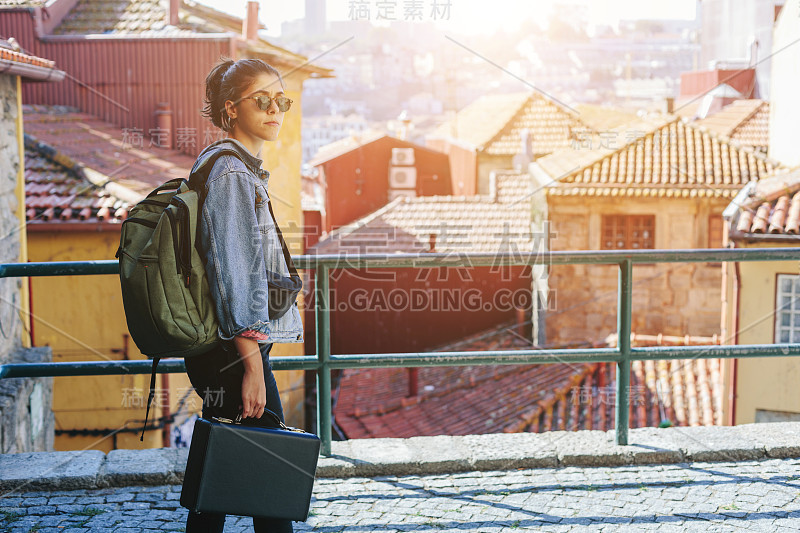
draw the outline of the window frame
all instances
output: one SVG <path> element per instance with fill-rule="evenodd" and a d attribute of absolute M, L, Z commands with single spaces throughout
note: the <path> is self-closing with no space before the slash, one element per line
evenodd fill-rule
<path fill-rule="evenodd" d="M 602 214 L 601 218 L 600 239 L 601 237 L 600 250 L 649 250 L 655 249 L 656 241 L 655 237 L 656 231 L 656 216 L 652 214 Z M 625 248 L 611 247 L 605 247 L 606 239 L 606 231 L 612 219 L 624 219 L 625 223 Z M 651 247 L 639 247 L 635 248 L 631 247 L 631 236 L 633 228 L 636 224 L 637 219 L 642 220 L 647 220 L 650 224 L 649 228 L 651 232 L 650 239 Z"/>
<path fill-rule="evenodd" d="M 773 344 L 784 344 L 793 342 L 792 340 L 796 333 L 800 338 L 800 325 L 796 326 L 792 326 L 795 316 L 800 317 L 800 274 L 777 273 L 776 277 L 774 306 L 775 312 L 775 319 L 773 333 Z M 782 317 L 788 312 L 783 310 L 779 304 L 781 298 L 785 295 L 793 296 L 788 310 L 789 318 L 789 326 L 782 326 Z M 791 293 L 787 293 L 781 289 L 782 281 L 789 279 L 792 283 L 792 289 Z M 789 337 L 789 341 L 781 341 L 780 336 L 783 330 L 788 329 Z M 796 307 L 798 309 L 791 309 Z"/>

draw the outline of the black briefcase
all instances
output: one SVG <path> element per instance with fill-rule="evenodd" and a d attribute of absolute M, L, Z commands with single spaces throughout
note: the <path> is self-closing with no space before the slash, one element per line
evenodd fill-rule
<path fill-rule="evenodd" d="M 279 426 L 274 429 L 241 425 L 226 419 L 198 419 L 195 423 L 180 500 L 180 504 L 192 511 L 260 517 L 269 517 L 303 521 L 307 520 L 321 441 L 317 436 L 298 429 L 286 427 L 274 413 L 264 410 Z"/>

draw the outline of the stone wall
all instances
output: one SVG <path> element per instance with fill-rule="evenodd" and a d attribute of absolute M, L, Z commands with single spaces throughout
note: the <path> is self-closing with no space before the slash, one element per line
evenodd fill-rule
<path fill-rule="evenodd" d="M 52 408 L 52 378 L 16 378 L 0 380 L 0 453 L 16 453 L 36 451 L 52 451 L 54 447 L 55 418 Z M 35 363 L 50 362 L 53 354 L 48 346 L 39 348 L 19 348 L 10 354 L 10 363 Z"/>
<path fill-rule="evenodd" d="M 691 249 L 709 247 L 707 222 L 711 213 L 721 213 L 726 202 L 701 199 L 549 198 L 548 216 L 553 234 L 550 241 L 550 250 L 599 250 L 602 214 L 652 214 L 656 215 L 655 244 L 656 249 Z M 706 263 L 661 263 L 634 267 L 632 331 L 641 334 L 689 335 L 708 336 L 720 333 L 721 301 L 721 265 Z M 551 267 L 549 276 L 548 309 L 546 316 L 546 343 L 583 342 L 599 342 L 617 329 L 618 266 L 559 265 Z"/>
<path fill-rule="evenodd" d="M 17 113 L 16 80 L 14 76 L 0 75 L 0 263 L 19 262 L 21 237 L 19 230 L 20 222 L 16 215 L 18 204 L 15 191 L 20 162 L 19 149 L 17 139 Z M 19 278 L 1 278 L 0 283 L 0 363 L 8 360 L 12 351 L 21 344 L 22 323 L 19 311 L 22 283 Z"/>
<path fill-rule="evenodd" d="M 52 410 L 52 378 L 0 379 L 0 453 L 11 453 L 53 450 L 54 420 Z M 26 259 L 21 257 L 22 241 L 25 233 L 20 230 L 22 222 L 18 217 L 17 181 L 21 164 L 18 140 L 18 115 L 21 111 L 18 106 L 16 76 L 0 75 L 0 263 L 16 263 Z M 0 363 L 29 363 L 50 361 L 52 358 L 50 348 L 22 348 L 23 320 L 27 320 L 22 297 L 26 286 L 21 278 L 1 278 L 0 283 Z"/>

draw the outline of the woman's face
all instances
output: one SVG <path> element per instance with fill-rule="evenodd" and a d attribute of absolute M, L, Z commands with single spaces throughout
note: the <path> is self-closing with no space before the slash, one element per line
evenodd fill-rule
<path fill-rule="evenodd" d="M 262 73 L 256 79 L 243 93 L 243 99 L 234 107 L 230 101 L 226 102 L 226 106 L 229 116 L 237 119 L 231 136 L 241 141 L 253 143 L 258 140 L 265 141 L 275 141 L 279 133 L 285 113 L 279 110 L 274 98 L 278 96 L 283 96 L 284 92 L 279 79 L 276 75 L 268 73 Z M 256 100 L 248 97 L 267 95 L 272 98 L 266 110 L 261 110 Z"/>

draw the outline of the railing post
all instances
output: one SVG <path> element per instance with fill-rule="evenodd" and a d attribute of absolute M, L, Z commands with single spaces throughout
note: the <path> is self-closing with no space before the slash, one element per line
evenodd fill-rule
<path fill-rule="evenodd" d="M 316 352 L 320 365 L 317 371 L 317 415 L 318 435 L 321 440 L 321 454 L 327 456 L 331 456 L 332 426 L 331 386 L 330 351 L 330 320 L 329 267 L 324 264 L 317 264 L 315 271 L 315 316 L 316 338 Z"/>
<path fill-rule="evenodd" d="M 625 259 L 619 263 L 618 303 L 617 320 L 618 348 L 622 359 L 617 363 L 616 378 L 616 402 L 615 439 L 617 445 L 628 445 L 630 384 L 631 356 L 630 350 L 632 302 L 632 259 Z"/>

